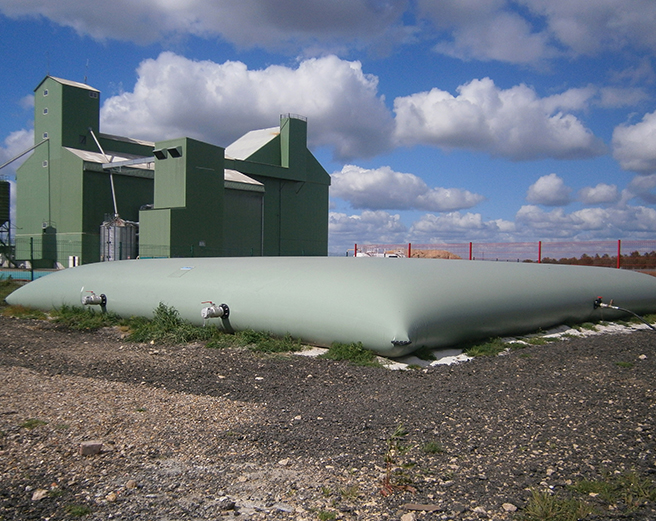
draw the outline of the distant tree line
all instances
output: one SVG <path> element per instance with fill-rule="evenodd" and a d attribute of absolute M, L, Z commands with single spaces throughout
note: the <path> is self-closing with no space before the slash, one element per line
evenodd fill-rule
<path fill-rule="evenodd" d="M 583 254 L 578 258 L 574 257 L 568 258 L 555 259 L 547 257 L 542 258 L 542 263 L 592 266 L 613 267 L 617 267 L 617 256 L 611 256 L 607 254 L 591 256 L 587 254 Z M 637 250 L 627 255 L 620 255 L 620 267 L 627 269 L 656 269 L 656 252 L 654 251 L 648 253 L 640 254 Z"/>

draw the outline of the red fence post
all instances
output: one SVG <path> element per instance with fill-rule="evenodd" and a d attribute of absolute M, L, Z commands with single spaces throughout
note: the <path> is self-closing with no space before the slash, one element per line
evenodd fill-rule
<path fill-rule="evenodd" d="M 355 243 L 354 250 L 354 257 L 357 257 L 357 252 L 358 246 L 357 248 L 357 243 Z"/>
<path fill-rule="evenodd" d="M 617 251 L 617 261 L 616 265 L 617 269 L 620 269 L 621 263 L 621 240 L 618 240 Z"/>
<path fill-rule="evenodd" d="M 473 258 L 473 244 L 471 241 L 469 244 L 469 260 L 472 260 Z"/>
<path fill-rule="evenodd" d="M 408 250 L 407 250 L 408 252 L 407 257 L 410 258 L 411 258 L 411 243 L 408 243 Z"/>
<path fill-rule="evenodd" d="M 539 241 L 538 244 L 538 263 L 541 263 L 542 253 L 542 241 Z"/>

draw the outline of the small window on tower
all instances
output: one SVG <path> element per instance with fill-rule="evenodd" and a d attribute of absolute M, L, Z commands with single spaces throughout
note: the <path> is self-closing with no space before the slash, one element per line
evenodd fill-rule
<path fill-rule="evenodd" d="M 43 134 L 43 139 L 47 139 L 48 138 L 48 134 L 49 133 L 45 132 Z"/>
<path fill-rule="evenodd" d="M 48 161 L 46 160 L 44 160 L 42 164 L 42 165 L 45 169 L 48 165 Z"/>
<path fill-rule="evenodd" d="M 92 98 L 97 99 L 98 97 L 98 93 L 96 92 L 91 91 L 90 93 L 89 91 L 89 97 Z"/>
<path fill-rule="evenodd" d="M 84 145 L 86 144 L 87 140 L 87 139 L 86 135 L 79 135 L 79 144 Z"/>
<path fill-rule="evenodd" d="M 47 97 L 49 93 L 48 89 L 44 89 L 43 94 L 44 98 L 46 95 Z"/>
<path fill-rule="evenodd" d="M 44 108 L 43 110 L 43 114 L 46 115 L 48 114 L 48 108 Z"/>

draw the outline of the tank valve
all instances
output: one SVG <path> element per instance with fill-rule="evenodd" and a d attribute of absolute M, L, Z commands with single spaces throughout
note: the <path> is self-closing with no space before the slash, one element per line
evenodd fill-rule
<path fill-rule="evenodd" d="M 98 305 L 105 308 L 107 302 L 107 298 L 105 294 L 96 295 L 93 291 L 89 291 L 90 295 L 86 295 L 82 297 L 82 304 L 86 306 L 87 305 Z"/>
<path fill-rule="evenodd" d="M 618 310 L 623 310 L 623 309 L 613 305 L 613 301 L 611 300 L 610 304 L 603 303 L 602 298 L 603 297 L 597 297 L 594 301 L 594 309 L 603 308 L 608 308 Z"/>
<path fill-rule="evenodd" d="M 227 304 L 221 304 L 217 305 L 210 301 L 206 301 L 202 304 L 210 304 L 209 306 L 205 307 L 201 310 L 201 315 L 204 320 L 211 318 L 227 318 L 230 312 L 229 308 Z"/>

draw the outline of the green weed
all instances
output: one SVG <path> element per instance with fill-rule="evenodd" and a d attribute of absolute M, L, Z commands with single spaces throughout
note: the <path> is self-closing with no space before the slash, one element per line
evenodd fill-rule
<path fill-rule="evenodd" d="M 436 454 L 444 452 L 444 449 L 440 442 L 434 441 L 429 441 L 423 445 L 422 449 L 425 453 L 432 454 Z"/>
<path fill-rule="evenodd" d="M 65 305 L 51 312 L 54 321 L 63 325 L 71 329 L 88 331 L 95 330 L 105 327 L 111 327 L 122 323 L 122 319 L 117 315 L 113 313 L 105 313 L 97 311 L 91 308 L 84 308 Z"/>
<path fill-rule="evenodd" d="M 22 286 L 22 283 L 17 282 L 17 281 L 10 278 L 0 280 L 0 306 L 5 304 L 5 298 L 14 291 Z"/>
<path fill-rule="evenodd" d="M 360 495 L 360 490 L 358 485 L 354 485 L 344 488 L 340 488 L 339 493 L 342 498 L 348 500 L 353 500 L 357 499 Z"/>
<path fill-rule="evenodd" d="M 33 418 L 26 420 L 23 424 L 19 425 L 23 428 L 29 429 L 30 430 L 35 428 L 39 426 L 46 425 L 47 423 L 48 422 L 34 418 Z"/>
<path fill-rule="evenodd" d="M 532 490 L 532 496 L 527 505 L 523 516 L 521 517 L 526 521 L 577 521 L 584 518 L 594 511 L 592 507 L 584 502 L 573 499 L 561 499 L 547 492 L 542 491 Z"/>
<path fill-rule="evenodd" d="M 560 338 L 554 337 L 542 337 L 537 336 L 533 337 L 527 338 L 522 339 L 528 344 L 538 346 L 556 342 L 560 341 Z"/>
<path fill-rule="evenodd" d="M 237 346 L 237 342 L 234 335 L 223 333 L 225 334 L 217 334 L 205 344 L 207 348 L 216 349 L 223 349 Z"/>
<path fill-rule="evenodd" d="M 24 319 L 33 319 L 44 320 L 47 318 L 47 314 L 40 310 L 19 305 L 12 306 L 4 306 L 2 309 L 2 315 L 7 316 Z"/>
<path fill-rule="evenodd" d="M 629 362 L 619 361 L 621 362 L 616 362 L 616 364 L 618 367 L 625 368 L 629 369 L 634 367 L 634 363 L 633 362 Z"/>
<path fill-rule="evenodd" d="M 300 351 L 302 347 L 300 340 L 295 340 L 289 334 L 282 338 L 274 337 L 266 333 L 258 332 L 251 330 L 247 330 L 236 333 L 234 336 L 238 345 L 246 346 L 250 349 L 254 351 L 266 353 L 274 353 Z"/>
<path fill-rule="evenodd" d="M 499 336 L 482 343 L 470 345 L 463 350 L 465 354 L 472 357 L 481 356 L 496 356 L 510 347 Z"/>
<path fill-rule="evenodd" d="M 130 333 L 128 338 L 132 341 L 141 343 L 150 342 L 168 345 L 184 344 L 189 342 L 210 340 L 219 331 L 215 328 L 195 326 L 181 318 L 179 312 L 174 308 L 159 302 L 158 307 L 154 310 L 153 319 L 149 320 L 141 317 L 133 317 L 129 322 Z"/>
<path fill-rule="evenodd" d="M 68 513 L 70 515 L 74 517 L 83 517 L 90 514 L 92 511 L 88 506 L 84 505 L 68 505 L 64 508 Z"/>
<path fill-rule="evenodd" d="M 337 516 L 335 512 L 323 510 L 320 510 L 317 514 L 318 519 L 321 521 L 327 521 L 336 519 Z"/>
<path fill-rule="evenodd" d="M 616 504 L 622 502 L 630 509 L 634 509 L 645 502 L 650 501 L 656 501 L 656 487 L 653 481 L 646 478 L 642 478 L 634 472 L 628 472 L 620 474 L 612 474 L 605 473 L 600 480 L 581 480 L 571 487 L 572 490 L 581 494 L 588 495 L 592 493 L 597 494 L 605 502 L 611 504 Z"/>
<path fill-rule="evenodd" d="M 414 446 L 404 443 L 405 438 L 409 433 L 405 428 L 403 424 L 399 424 L 393 433 L 387 440 L 387 449 L 385 455 L 386 474 L 382 481 L 382 485 L 381 492 L 384 496 L 388 496 L 398 490 L 411 492 L 415 492 L 415 488 L 411 486 L 412 480 L 408 473 L 403 470 L 404 464 L 402 459 Z"/>
<path fill-rule="evenodd" d="M 320 358 L 339 361 L 344 359 L 353 365 L 359 366 L 382 367 L 375 354 L 371 351 L 364 348 L 361 342 L 356 343 L 345 344 L 341 343 L 333 343 L 327 352 L 321 355 Z"/>
<path fill-rule="evenodd" d="M 137 342 L 148 342 L 172 345 L 199 341 L 206 342 L 207 348 L 225 348 L 238 346 L 247 347 L 254 351 L 270 353 L 297 351 L 302 349 L 300 340 L 295 340 L 289 334 L 282 338 L 277 338 L 265 333 L 248 330 L 232 334 L 226 333 L 215 327 L 208 327 L 196 326 L 181 318 L 179 312 L 173 307 L 160 303 L 154 311 L 153 319 L 149 320 L 141 317 L 134 317 L 127 321 L 131 332 L 128 339 Z"/>
<path fill-rule="evenodd" d="M 427 347 L 423 347 L 413 352 L 412 354 L 421 360 L 426 361 L 433 361 L 437 359 L 433 353 L 433 350 Z"/>

